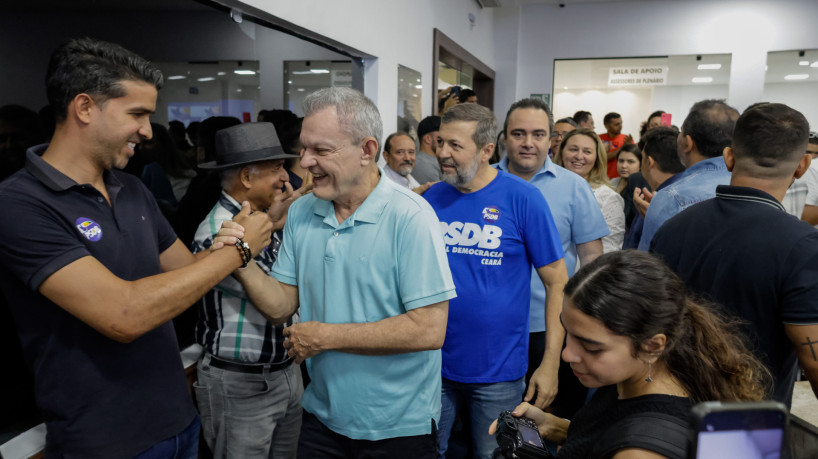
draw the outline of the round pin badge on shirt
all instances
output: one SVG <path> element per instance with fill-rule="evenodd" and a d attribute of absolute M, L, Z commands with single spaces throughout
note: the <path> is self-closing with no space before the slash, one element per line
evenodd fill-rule
<path fill-rule="evenodd" d="M 100 240 L 102 236 L 102 229 L 98 223 L 90 219 L 83 217 L 79 217 L 75 222 L 75 224 L 80 233 L 90 241 L 95 242 Z"/>

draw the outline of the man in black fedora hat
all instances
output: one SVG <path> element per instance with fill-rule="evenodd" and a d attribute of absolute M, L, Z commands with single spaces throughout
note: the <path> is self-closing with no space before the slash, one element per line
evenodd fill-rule
<path fill-rule="evenodd" d="M 299 322 L 297 311 L 283 325 L 274 325 L 254 306 L 237 277 L 228 276 L 206 294 L 201 303 L 195 338 L 205 351 L 197 366 L 198 380 L 195 387 L 199 409 L 202 414 L 203 436 L 215 457 L 268 458 L 295 458 L 302 413 L 300 403 L 303 388 L 300 370 L 283 346 L 283 328 Z M 273 124 L 266 122 L 240 124 L 216 132 L 216 160 L 198 165 L 200 169 L 218 170 L 223 190 L 217 203 L 201 223 L 193 241 L 193 252 L 205 251 L 210 248 L 222 223 L 240 212 L 242 202 L 248 202 L 252 211 L 269 211 L 276 221 L 271 243 L 254 258 L 255 263 L 264 273 L 269 273 L 277 256 L 281 241 L 280 228 L 284 226 L 279 217 L 293 200 L 308 190 L 306 186 L 293 193 L 284 164 L 286 159 L 299 157 L 283 151 Z"/>
<path fill-rule="evenodd" d="M 152 137 L 149 115 L 155 110 L 157 93 L 162 84 L 162 73 L 145 59 L 117 45 L 90 39 L 75 39 L 59 47 L 53 52 L 46 77 L 48 98 L 56 117 L 56 129 L 50 143 L 29 149 L 25 167 L 0 184 L 0 198 L 9 217 L 0 220 L 0 283 L 14 316 L 26 360 L 33 373 L 37 403 L 47 421 L 46 457 L 120 458 L 137 456 L 166 457 L 195 458 L 198 450 L 199 422 L 188 388 L 171 320 L 269 243 L 270 220 L 263 213 L 244 220 L 245 232 L 238 246 L 194 256 L 176 236 L 151 195 L 139 179 L 116 170 L 125 166 L 139 143 Z"/>

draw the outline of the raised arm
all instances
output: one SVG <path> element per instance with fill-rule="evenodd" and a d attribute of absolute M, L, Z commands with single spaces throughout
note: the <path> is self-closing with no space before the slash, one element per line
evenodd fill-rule
<path fill-rule="evenodd" d="M 120 342 L 130 342 L 171 319 L 183 311 L 215 285 L 241 265 L 241 257 L 236 249 L 221 250 L 193 263 L 193 256 L 178 240 L 160 255 L 160 264 L 167 272 L 133 281 L 127 281 L 119 278 L 93 257 L 85 256 L 61 268 L 42 282 L 38 290 L 53 302 L 106 336 Z M 259 214 L 247 221 L 246 241 L 250 244 L 253 253 L 257 253 L 268 244 L 271 225 L 265 214 Z"/>

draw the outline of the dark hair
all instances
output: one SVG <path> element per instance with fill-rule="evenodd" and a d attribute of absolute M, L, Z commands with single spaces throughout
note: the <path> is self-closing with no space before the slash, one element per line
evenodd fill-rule
<path fill-rule="evenodd" d="M 636 156 L 639 163 L 641 164 L 642 158 L 641 152 L 637 144 L 629 143 L 624 145 L 623 145 L 620 151 L 620 155 L 623 152 L 627 152 L 632 154 Z"/>
<path fill-rule="evenodd" d="M 274 127 L 282 147 L 287 153 L 299 154 L 300 150 L 300 135 L 303 119 L 298 117 L 296 114 L 289 110 L 279 109 L 273 110 L 262 110 L 259 114 L 260 118 L 264 113 L 263 121 L 272 123 Z"/>
<path fill-rule="evenodd" d="M 681 162 L 678 155 L 677 142 L 678 133 L 674 129 L 662 126 L 654 129 L 647 132 L 644 138 L 644 145 L 643 149 L 644 153 L 655 160 L 661 172 L 672 174 L 676 174 L 685 170 L 685 166 Z"/>
<path fill-rule="evenodd" d="M 158 163 L 169 177 L 183 178 L 191 168 L 181 151 L 177 147 L 168 129 L 157 123 L 151 123 L 153 134 L 151 140 L 146 140 L 139 144 L 138 149 L 144 155 L 143 160 L 146 165 L 152 162 Z"/>
<path fill-rule="evenodd" d="M 554 126 L 553 117 L 550 108 L 547 103 L 539 99 L 526 98 L 518 101 L 512 104 L 507 112 L 504 123 L 502 134 L 507 135 L 508 124 L 508 120 L 512 112 L 518 109 L 532 109 L 541 110 L 545 112 L 548 118 L 549 124 L 549 135 L 553 130 Z"/>
<path fill-rule="evenodd" d="M 632 250 L 624 250 L 604 254 L 583 268 L 566 283 L 565 294 L 575 307 L 585 314 L 600 321 L 615 334 L 631 338 L 634 347 L 633 352 L 635 357 L 644 341 L 660 333 L 668 337 L 661 357 L 669 372 L 684 388 L 694 403 L 713 400 L 730 401 L 762 400 L 771 386 L 770 373 L 748 349 L 740 336 L 735 323 L 729 322 L 713 313 L 710 306 L 705 306 L 690 298 L 681 279 L 662 262 L 648 253 Z"/>
<path fill-rule="evenodd" d="M 724 102 L 724 100 L 709 99 L 698 102 L 693 105 L 682 125 L 681 131 L 683 135 L 690 136 L 695 143 L 698 150 L 704 157 L 717 157 L 722 155 L 724 148 L 730 146 L 734 128 L 739 115 L 738 111 Z"/>
<path fill-rule="evenodd" d="M 586 111 L 577 111 L 572 117 L 574 121 L 578 124 L 580 124 L 588 121 L 588 120 L 592 115 L 590 112 Z"/>
<path fill-rule="evenodd" d="M 664 114 L 667 113 L 661 110 L 657 110 L 650 114 L 646 121 L 642 122 L 640 126 L 640 138 L 645 135 L 645 134 L 648 130 L 649 124 L 651 119 L 655 117 L 662 117 L 660 116 Z"/>
<path fill-rule="evenodd" d="M 463 103 L 467 101 L 468 98 L 473 96 L 477 96 L 476 92 L 470 89 L 466 88 L 465 88 L 460 91 L 460 93 L 458 97 L 459 103 Z"/>
<path fill-rule="evenodd" d="M 573 119 L 569 117 L 564 117 L 566 118 L 562 118 L 555 121 L 554 124 L 568 124 L 577 129 L 578 125 Z"/>
<path fill-rule="evenodd" d="M 472 103 L 466 103 L 462 104 L 458 104 L 446 111 L 441 118 L 441 125 L 449 123 L 461 121 L 470 122 L 476 122 L 475 130 L 472 135 L 472 139 L 476 146 L 478 152 L 489 143 L 493 144 L 497 131 L 497 125 L 495 117 L 491 110 L 483 106 Z"/>
<path fill-rule="evenodd" d="M 151 84 L 158 90 L 162 87 L 163 77 L 159 69 L 142 57 L 116 44 L 89 38 L 71 40 L 58 47 L 51 55 L 46 77 L 47 95 L 49 103 L 53 108 L 55 117 L 58 123 L 66 119 L 68 106 L 78 94 L 85 93 L 92 97 L 97 104 L 101 105 L 111 98 L 124 97 L 126 93 L 121 83 L 125 81 L 143 82 Z"/>
<path fill-rule="evenodd" d="M 614 112 L 609 112 L 604 116 L 603 121 L 604 124 L 607 124 L 614 119 L 621 118 L 621 114 Z"/>
<path fill-rule="evenodd" d="M 390 152 L 391 154 L 391 141 L 392 139 L 400 136 L 404 136 L 408 137 L 412 139 L 410 135 L 407 133 L 402 131 L 398 131 L 389 135 L 384 142 L 383 149 L 384 152 Z"/>
<path fill-rule="evenodd" d="M 749 160 L 757 167 L 757 171 L 767 175 L 789 175 L 795 170 L 789 166 L 804 156 L 809 136 L 809 124 L 804 115 L 784 104 L 768 103 L 755 106 L 745 111 L 736 122 L 732 140 L 732 147 L 737 161 Z"/>
<path fill-rule="evenodd" d="M 216 131 L 240 124 L 242 123 L 238 118 L 227 116 L 215 116 L 206 119 L 202 122 L 199 128 L 197 146 L 203 153 L 203 158 L 200 162 L 207 162 L 215 160 L 215 145 Z"/>

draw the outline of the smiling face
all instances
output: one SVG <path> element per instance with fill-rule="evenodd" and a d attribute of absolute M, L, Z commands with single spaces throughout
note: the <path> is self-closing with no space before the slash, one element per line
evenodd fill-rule
<path fill-rule="evenodd" d="M 250 202 L 252 211 L 262 211 L 270 207 L 276 194 L 283 188 L 285 183 L 289 181 L 289 177 L 284 166 L 285 159 L 274 160 L 259 162 L 250 167 L 244 168 L 241 172 L 243 175 L 247 170 L 246 182 L 247 190 L 246 199 Z"/>
<path fill-rule="evenodd" d="M 463 188 L 470 184 L 475 177 L 481 165 L 481 156 L 472 137 L 477 126 L 477 122 L 455 121 L 448 123 L 441 124 L 438 136 L 438 161 L 441 168 L 443 181 L 458 188 Z"/>
<path fill-rule="evenodd" d="M 389 140 L 390 145 L 388 149 L 384 149 L 384 158 L 390 168 L 402 176 L 406 177 L 413 171 L 416 158 L 415 142 L 408 136 L 403 135 L 401 136 L 396 136 Z"/>
<path fill-rule="evenodd" d="M 127 165 L 128 161 L 134 154 L 135 147 L 144 140 L 150 139 L 152 135 L 149 116 L 155 109 L 157 93 L 156 87 L 149 83 L 124 80 L 120 83 L 125 91 L 125 96 L 108 99 L 100 104 L 95 104 L 90 113 L 92 131 L 94 136 L 93 157 L 104 169 L 116 168 L 121 169 Z"/>
<path fill-rule="evenodd" d="M 362 145 L 354 143 L 347 132 L 342 129 L 335 106 L 331 106 L 304 118 L 300 137 L 302 145 L 300 166 L 313 175 L 313 192 L 316 197 L 329 201 L 343 200 L 361 191 L 363 187 L 361 183 L 370 158 L 365 156 Z"/>
<path fill-rule="evenodd" d="M 625 336 L 614 334 L 599 320 L 586 315 L 573 305 L 570 298 L 566 297 L 561 317 L 561 321 L 566 331 L 566 343 L 562 355 L 563 360 L 570 365 L 575 375 L 583 386 L 593 388 L 622 383 L 632 383 L 638 380 L 644 372 L 646 363 L 635 355 L 633 342 Z"/>
<path fill-rule="evenodd" d="M 561 152 L 563 167 L 571 171 L 576 173 L 587 180 L 590 172 L 594 165 L 597 158 L 597 145 L 593 138 L 583 135 L 574 135 L 565 141 L 562 147 Z"/>
<path fill-rule="evenodd" d="M 640 171 L 640 162 L 638 157 L 634 153 L 626 151 L 621 151 L 617 160 L 617 170 L 620 177 L 625 178 L 629 177 L 633 173 Z"/>
<path fill-rule="evenodd" d="M 549 119 L 545 111 L 534 108 L 519 108 L 510 113 L 507 124 L 507 130 L 504 136 L 504 144 L 508 158 L 509 170 L 516 175 L 532 175 L 542 167 L 547 157 L 550 144 Z"/>

